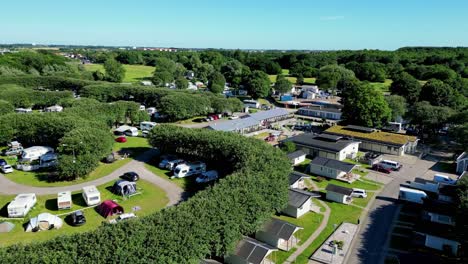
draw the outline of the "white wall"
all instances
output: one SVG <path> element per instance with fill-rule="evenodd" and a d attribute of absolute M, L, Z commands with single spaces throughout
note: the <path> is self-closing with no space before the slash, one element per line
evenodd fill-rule
<path fill-rule="evenodd" d="M 312 203 L 311 199 L 309 199 L 309 200 L 305 202 L 301 208 L 297 208 L 292 206 L 288 204 L 288 205 L 283 211 L 283 213 L 292 217 L 298 218 L 307 213 L 310 211 Z"/>
<path fill-rule="evenodd" d="M 301 156 L 297 158 L 296 157 L 293 161 L 293 165 L 296 165 L 301 163 L 305 161 L 305 155 Z"/>
<path fill-rule="evenodd" d="M 446 245 L 450 245 L 452 248 L 452 252 L 453 254 L 457 254 L 459 243 L 455 241 L 439 237 L 426 234 L 426 238 L 425 245 L 430 248 L 438 249 L 439 250 L 443 250 L 443 246 Z"/>
<path fill-rule="evenodd" d="M 302 178 L 300 179 L 291 185 L 290 184 L 290 188 L 302 189 L 304 185 L 304 179 Z"/>
<path fill-rule="evenodd" d="M 327 191 L 326 195 L 326 199 L 329 200 L 334 201 L 340 203 L 346 203 L 346 196 L 338 193 Z"/>
<path fill-rule="evenodd" d="M 310 164 L 309 167 L 310 173 L 320 176 L 324 176 L 324 177 L 336 179 L 339 175 L 344 174 L 346 173 L 342 172 L 341 172 L 335 169 L 330 168 L 318 165 Z"/>
<path fill-rule="evenodd" d="M 353 143 L 351 144 L 339 152 L 339 159 L 341 161 L 347 158 L 349 158 L 353 159 L 356 157 L 359 150 L 359 144 L 361 143 Z"/>

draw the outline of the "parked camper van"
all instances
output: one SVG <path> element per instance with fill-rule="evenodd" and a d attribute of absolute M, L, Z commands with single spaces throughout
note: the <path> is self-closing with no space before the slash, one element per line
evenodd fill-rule
<path fill-rule="evenodd" d="M 22 218 L 20 217 L 25 217 L 32 208 L 33 208 L 37 201 L 36 196 L 34 193 L 29 193 L 27 194 L 19 194 L 8 204 L 7 209 L 8 213 L 8 217 L 17 217 Z"/>
<path fill-rule="evenodd" d="M 83 187 L 83 194 L 82 192 L 83 198 L 88 206 L 90 206 L 95 205 L 100 203 L 100 193 L 95 186 L 85 186 L 87 187 Z"/>
<path fill-rule="evenodd" d="M 157 124 L 158 123 L 154 122 L 145 121 L 140 123 L 140 129 L 143 131 L 148 131 L 153 129 Z"/>
<path fill-rule="evenodd" d="M 260 108 L 260 103 L 254 100 L 244 100 L 243 102 L 245 107 L 246 106 L 252 108 L 256 108 L 256 109 Z"/>
<path fill-rule="evenodd" d="M 383 160 L 379 162 L 380 165 L 385 168 L 390 169 L 394 171 L 399 171 L 402 166 L 401 164 L 395 161 L 387 160 Z"/>
<path fill-rule="evenodd" d="M 32 146 L 34 147 L 27 148 L 23 150 L 21 158 L 22 161 L 32 161 L 40 159 L 41 157 L 42 156 L 49 153 L 54 153 L 54 152 L 53 148 L 45 146 Z"/>
<path fill-rule="evenodd" d="M 64 191 L 66 192 L 62 192 L 58 193 L 57 202 L 57 208 L 60 210 L 66 209 L 70 209 L 72 206 L 72 201 L 71 192 L 69 191 Z"/>
<path fill-rule="evenodd" d="M 400 187 L 399 194 L 399 200 L 412 202 L 414 203 L 423 204 L 423 199 L 427 197 L 427 195 L 424 191 L 418 190 L 413 189 L 404 187 Z"/>
<path fill-rule="evenodd" d="M 179 178 L 181 178 L 200 174 L 206 171 L 206 164 L 202 162 L 195 162 L 191 163 L 187 163 L 181 164 L 176 167 L 174 171 L 174 177 Z"/>
<path fill-rule="evenodd" d="M 196 182 L 199 183 L 204 183 L 212 181 L 217 179 L 218 177 L 218 172 L 215 170 L 211 170 L 203 173 L 198 177 L 196 178 Z"/>
<path fill-rule="evenodd" d="M 435 182 L 447 184 L 454 185 L 458 182 L 456 181 L 458 180 L 452 179 L 450 177 L 443 175 L 438 174 L 434 175 L 434 180 Z"/>

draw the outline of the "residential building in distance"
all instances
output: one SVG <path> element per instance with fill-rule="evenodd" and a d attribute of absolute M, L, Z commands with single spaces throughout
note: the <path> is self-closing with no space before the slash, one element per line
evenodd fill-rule
<path fill-rule="evenodd" d="M 315 118 L 320 119 L 337 120 L 335 121 L 341 120 L 342 113 L 341 111 L 342 107 L 341 105 L 333 104 L 330 104 L 326 105 L 311 105 L 304 107 L 299 108 L 297 112 L 296 111 L 296 115 L 301 115 Z"/>
<path fill-rule="evenodd" d="M 407 153 L 415 153 L 418 141 L 418 137 L 401 134 L 381 131 L 377 129 L 351 125 L 343 126 L 336 125 L 331 127 L 324 132 L 328 134 L 351 138 L 361 142 L 360 147 L 363 150 L 395 155 L 401 156 Z"/>
<path fill-rule="evenodd" d="M 282 220 L 276 218 L 272 218 L 264 224 L 261 230 L 256 233 L 255 238 L 258 240 L 268 244 L 269 245 L 285 251 L 289 251 L 292 248 L 297 244 L 299 240 L 294 236 L 295 233 L 303 228 Z"/>
<path fill-rule="evenodd" d="M 347 158 L 351 158 L 352 159 L 356 157 L 359 149 L 360 142 L 358 141 L 351 140 L 345 137 L 326 134 L 315 135 L 311 133 L 305 133 L 300 135 L 292 137 L 285 140 L 291 141 L 295 144 L 297 149 L 302 151 L 312 158 L 317 157 L 322 157 L 339 160 L 343 160 Z"/>

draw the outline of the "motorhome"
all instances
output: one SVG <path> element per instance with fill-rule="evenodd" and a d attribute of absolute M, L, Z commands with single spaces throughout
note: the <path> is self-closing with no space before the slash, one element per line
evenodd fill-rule
<path fill-rule="evenodd" d="M 145 121 L 140 123 L 140 129 L 143 131 L 148 131 L 153 129 L 157 124 L 158 123 L 154 122 Z"/>
<path fill-rule="evenodd" d="M 71 193 L 70 191 L 66 191 L 64 192 L 60 192 L 58 193 L 57 202 L 57 206 L 58 210 L 70 209 L 72 206 L 72 200 Z"/>
<path fill-rule="evenodd" d="M 447 184 L 451 185 L 455 185 L 457 182 L 457 180 L 453 179 L 452 179 L 449 177 L 444 175 L 436 174 L 433 179 L 435 182 Z"/>
<path fill-rule="evenodd" d="M 191 163 L 188 163 L 180 164 L 175 168 L 174 173 L 174 177 L 177 178 L 181 178 L 200 174 L 206 171 L 206 164 L 202 162 L 195 162 Z"/>
<path fill-rule="evenodd" d="M 8 213 L 8 217 L 12 218 L 16 217 L 18 218 L 25 217 L 32 208 L 33 208 L 37 201 L 36 195 L 33 193 L 28 193 L 26 194 L 19 194 L 8 204 L 7 209 Z"/>
<path fill-rule="evenodd" d="M 246 106 L 252 108 L 256 108 L 256 109 L 260 108 L 260 103 L 254 100 L 244 100 L 243 102 L 245 107 Z"/>
<path fill-rule="evenodd" d="M 101 200 L 100 193 L 95 186 L 85 186 L 87 187 L 83 187 L 83 194 L 82 192 L 83 198 L 88 206 L 96 205 L 100 203 Z"/>
<path fill-rule="evenodd" d="M 199 183 L 204 183 L 212 181 L 217 179 L 218 177 L 218 172 L 215 170 L 211 170 L 203 173 L 198 177 L 196 178 L 196 182 Z"/>
<path fill-rule="evenodd" d="M 38 160 L 44 155 L 50 153 L 54 153 L 54 149 L 50 147 L 44 146 L 32 146 L 34 147 L 27 148 L 23 150 L 21 157 L 21 161 L 25 161 L 28 162 L 36 160 Z"/>
<path fill-rule="evenodd" d="M 383 160 L 378 163 L 382 166 L 382 167 L 396 171 L 398 171 L 402 166 L 399 162 L 388 160 Z"/>
<path fill-rule="evenodd" d="M 126 125 L 121 125 L 123 126 L 120 126 L 114 130 L 114 134 L 121 134 L 123 133 L 128 136 L 134 136 L 134 137 L 139 135 L 138 129 L 135 127 L 130 126 Z"/>
<path fill-rule="evenodd" d="M 418 190 L 413 189 L 404 187 L 401 187 L 400 186 L 398 199 L 403 201 L 407 201 L 420 204 L 423 204 L 424 200 L 427 196 L 427 195 L 424 191 Z"/>

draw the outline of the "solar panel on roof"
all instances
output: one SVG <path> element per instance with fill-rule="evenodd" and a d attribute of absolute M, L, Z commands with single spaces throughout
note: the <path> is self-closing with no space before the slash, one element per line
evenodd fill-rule
<path fill-rule="evenodd" d="M 252 253 L 248 259 L 248 261 L 253 262 L 251 263 L 256 263 L 260 264 L 266 256 L 267 252 L 268 254 L 268 249 L 258 246 L 257 246 Z"/>
<path fill-rule="evenodd" d="M 316 137 L 319 138 L 327 140 L 337 141 L 343 138 L 342 136 L 327 134 L 321 134 Z"/>
<path fill-rule="evenodd" d="M 245 259 L 247 259 L 251 254 L 253 250 L 253 249 L 257 246 L 251 243 L 246 241 L 242 241 L 241 243 L 243 243 L 239 249 L 238 248 L 237 255 L 242 257 Z"/>

